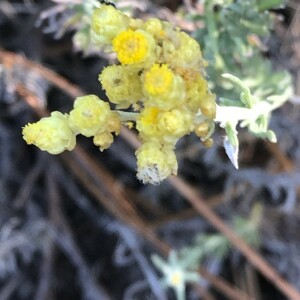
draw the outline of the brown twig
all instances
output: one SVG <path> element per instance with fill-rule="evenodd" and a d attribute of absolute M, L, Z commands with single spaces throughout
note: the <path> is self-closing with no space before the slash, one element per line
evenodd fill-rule
<path fill-rule="evenodd" d="M 167 215 L 155 221 L 148 225 L 154 230 L 163 227 L 167 224 L 171 222 L 179 221 L 187 219 L 190 219 L 194 217 L 199 216 L 199 213 L 193 208 L 188 208 L 183 211 L 180 211 L 179 213 Z M 223 203 L 223 198 L 221 195 L 217 195 L 207 199 L 206 201 L 211 208 L 215 208 L 222 203 Z"/>
<path fill-rule="evenodd" d="M 31 194 L 31 192 L 36 182 L 42 171 L 44 166 L 45 159 L 44 153 L 40 153 L 38 159 L 34 165 L 31 169 L 22 183 L 20 188 L 14 200 L 14 207 L 18 209 L 23 208 L 26 202 L 29 198 Z"/>
<path fill-rule="evenodd" d="M 77 86 L 71 83 L 63 77 L 59 75 L 53 71 L 37 63 L 31 61 L 20 55 L 7 51 L 0 49 L 0 61 L 5 67 L 10 68 L 15 65 L 23 66 L 25 69 L 29 69 L 34 71 L 38 74 L 43 77 L 54 85 L 67 92 L 67 94 L 74 98 L 84 95 L 84 92 Z"/>
<path fill-rule="evenodd" d="M 43 260 L 40 267 L 39 281 L 34 299 L 36 300 L 45 299 L 53 299 L 53 290 L 51 286 L 51 278 L 53 274 L 53 266 L 55 254 L 55 247 L 53 239 L 50 239 L 47 245 L 45 248 Z"/>

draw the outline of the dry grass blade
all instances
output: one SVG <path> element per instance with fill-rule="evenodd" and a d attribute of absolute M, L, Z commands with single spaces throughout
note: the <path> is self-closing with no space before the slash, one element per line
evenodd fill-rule
<path fill-rule="evenodd" d="M 45 156 L 42 154 L 40 154 L 38 159 L 24 180 L 16 196 L 14 201 L 14 205 L 17 209 L 21 209 L 29 198 L 32 190 L 34 188 L 34 184 L 35 184 L 43 169 L 45 161 Z"/>
<path fill-rule="evenodd" d="M 0 61 L 6 68 L 10 68 L 15 65 L 19 65 L 27 69 L 35 71 L 38 74 L 43 77 L 54 85 L 58 87 L 66 92 L 72 97 L 78 97 L 84 95 L 84 92 L 77 86 L 72 84 L 67 80 L 50 69 L 46 68 L 39 64 L 31 61 L 20 55 L 15 54 L 11 52 L 0 49 Z"/>
<path fill-rule="evenodd" d="M 55 171 L 55 163 L 49 169 L 46 175 L 47 187 L 47 193 L 49 197 L 50 215 L 54 226 L 56 230 L 55 238 L 57 243 L 77 269 L 78 282 L 79 282 L 86 298 L 93 300 L 103 299 L 104 300 L 110 300 L 111 298 L 103 287 L 98 283 L 81 253 L 76 243 L 69 225 L 65 219 L 60 206 L 60 199 L 59 195 L 56 170 Z"/>

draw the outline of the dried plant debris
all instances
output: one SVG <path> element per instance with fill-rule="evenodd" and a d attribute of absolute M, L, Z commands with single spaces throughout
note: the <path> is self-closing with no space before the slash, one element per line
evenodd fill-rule
<path fill-rule="evenodd" d="M 11 104 L 17 101 L 18 97 L 18 91 L 23 87 L 25 88 L 33 94 L 34 94 L 39 101 L 38 106 L 45 107 L 46 103 L 48 84 L 46 80 L 37 73 L 29 70 L 15 63 L 13 66 L 4 65 L 0 65 L 0 88 L 1 102 L 5 104 Z"/>

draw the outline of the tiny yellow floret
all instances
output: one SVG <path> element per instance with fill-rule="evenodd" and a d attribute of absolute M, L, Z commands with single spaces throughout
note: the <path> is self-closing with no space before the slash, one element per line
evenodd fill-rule
<path fill-rule="evenodd" d="M 184 77 L 185 81 L 185 85 L 187 93 L 186 94 L 186 102 L 189 109 L 194 112 L 201 110 L 203 114 L 211 118 L 212 118 L 214 112 L 207 110 L 207 101 L 211 103 L 215 101 L 212 97 L 212 95 L 208 87 L 208 83 L 202 75 L 197 72 L 192 71 L 187 73 Z M 202 109 L 200 109 L 203 108 L 203 112 Z"/>
<path fill-rule="evenodd" d="M 169 280 L 170 285 L 174 287 L 178 287 L 179 286 L 183 284 L 181 283 L 185 282 L 183 280 L 183 276 L 182 271 L 179 270 L 175 271 L 174 272 L 170 277 Z"/>
<path fill-rule="evenodd" d="M 210 129 L 210 123 L 207 121 L 203 121 L 205 122 L 202 122 L 196 125 L 194 131 L 197 136 L 201 138 L 205 137 L 208 133 Z"/>
<path fill-rule="evenodd" d="M 143 29 L 150 34 L 156 38 L 159 39 L 165 38 L 166 34 L 164 29 L 163 22 L 160 20 L 156 18 L 149 18 L 143 25 Z"/>
<path fill-rule="evenodd" d="M 176 175 L 178 166 L 176 157 L 175 153 L 172 149 L 167 147 L 163 147 L 160 143 L 156 142 L 146 142 L 136 151 L 137 163 L 137 178 L 144 183 L 158 184 L 170 175 L 172 174 Z"/>
<path fill-rule="evenodd" d="M 93 143 L 97 146 L 99 146 L 101 152 L 110 147 L 113 142 L 114 139 L 112 134 L 109 132 L 106 131 L 95 135 L 93 139 Z"/>
<path fill-rule="evenodd" d="M 143 86 L 144 94 L 148 97 L 143 101 L 148 105 L 153 105 L 165 110 L 167 110 L 179 106 L 183 103 L 185 96 L 185 87 L 183 79 L 178 75 L 174 74 L 167 64 L 154 64 L 144 75 L 142 79 L 143 81 Z"/>
<path fill-rule="evenodd" d="M 73 131 L 77 134 L 79 133 L 87 137 L 95 135 L 96 133 L 105 131 L 106 124 L 111 112 L 110 109 L 109 104 L 101 100 L 95 95 L 89 95 L 85 96 L 79 97 L 75 99 L 73 111 L 71 109 L 69 120 L 69 124 Z"/>
<path fill-rule="evenodd" d="M 117 57 L 121 64 L 129 65 L 136 64 L 141 64 L 147 61 L 147 63 L 155 59 L 155 48 L 156 46 L 154 38 L 148 33 L 142 30 L 138 30 L 134 31 L 130 29 L 120 33 L 113 41 L 113 49 L 116 53 Z"/>
<path fill-rule="evenodd" d="M 172 109 L 172 110 L 165 112 L 160 113 L 159 117 L 158 118 L 158 127 L 160 131 L 164 133 L 166 137 L 165 140 L 167 141 L 173 138 L 177 139 L 191 132 L 193 128 L 192 124 L 193 120 L 193 116 L 188 110 L 182 109 Z"/>
<path fill-rule="evenodd" d="M 140 78 L 137 71 L 128 66 L 112 65 L 107 67 L 101 72 L 99 76 L 99 80 L 102 86 L 105 91 L 107 96 L 111 102 L 117 105 L 117 108 L 122 109 L 127 108 L 143 98 L 142 86 Z"/>
<path fill-rule="evenodd" d="M 214 119 L 216 116 L 216 96 L 213 94 L 208 90 L 205 96 L 201 98 L 200 99 L 200 109 L 203 114 L 204 115 L 211 119 Z"/>
<path fill-rule="evenodd" d="M 161 139 L 161 134 L 157 125 L 158 125 L 158 117 L 160 110 L 156 107 L 147 107 L 142 110 L 142 111 L 138 117 L 136 123 L 136 127 L 139 132 L 140 137 L 145 140 L 146 139 Z"/>
<path fill-rule="evenodd" d="M 76 142 L 75 134 L 73 133 L 68 124 L 68 116 L 56 111 L 52 112 L 50 117 L 45 117 L 41 119 L 37 122 L 32 124 L 27 124 L 23 129 L 22 133 L 23 137 L 27 144 L 33 144 L 42 150 L 50 153 L 51 154 L 57 154 L 61 153 L 66 150 L 70 151 L 74 149 Z"/>
<path fill-rule="evenodd" d="M 170 40 L 166 40 L 163 42 L 162 51 L 163 59 L 173 67 L 173 68 L 180 67 L 190 68 L 199 71 L 205 67 L 207 63 L 202 57 L 200 46 L 197 41 L 187 34 L 181 31 L 177 31 L 173 33 L 173 34 Z"/>
<path fill-rule="evenodd" d="M 157 64 L 154 64 L 150 70 L 145 74 L 144 79 L 144 89 L 146 93 L 150 96 L 160 96 L 160 95 L 168 93 L 171 89 L 172 85 L 175 75 L 168 67 L 166 64 L 161 65 Z"/>
<path fill-rule="evenodd" d="M 102 45 L 111 44 L 113 39 L 122 31 L 127 29 L 130 22 L 130 18 L 117 9 L 110 5 L 102 5 L 97 9 L 95 10 L 92 16 L 91 25 L 91 35 L 92 39 L 95 44 Z"/>

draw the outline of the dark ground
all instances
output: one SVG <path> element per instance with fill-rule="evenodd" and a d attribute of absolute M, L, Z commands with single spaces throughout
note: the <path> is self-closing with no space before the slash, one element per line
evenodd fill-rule
<path fill-rule="evenodd" d="M 77 91 L 65 90 L 45 79 L 36 68 L 19 62 L 15 58 L 9 63 L 5 62 L 6 53 L 0 53 L 0 300 L 91 299 L 176 299 L 170 290 L 166 296 L 158 283 L 159 274 L 151 263 L 150 256 L 163 248 L 157 239 L 152 239 L 149 230 L 156 233 L 162 241 L 177 249 L 191 244 L 196 235 L 202 232 L 215 233 L 214 227 L 197 213 L 174 188 L 171 182 L 165 182 L 158 186 L 141 185 L 135 178 L 135 162 L 134 151 L 124 136 L 118 138 L 110 150 L 100 153 L 87 138 L 80 139 L 81 149 L 74 154 L 66 154 L 53 157 L 25 144 L 21 135 L 22 126 L 39 118 L 32 107 L 45 107 L 49 110 L 69 111 Z M 272 115 L 271 126 L 278 136 L 279 143 L 275 146 L 255 138 L 246 133 L 240 135 L 241 143 L 240 170 L 235 170 L 225 155 L 221 145 L 222 131 L 215 134 L 216 145 L 208 150 L 203 148 L 193 136 L 185 137 L 178 146 L 179 172 L 181 177 L 198 191 L 225 223 L 230 223 L 235 216 L 247 218 L 255 202 L 260 202 L 264 207 L 262 220 L 258 230 L 261 237 L 258 252 L 288 281 L 300 291 L 300 210 L 299 203 L 300 167 L 299 100 L 296 96 L 292 102 L 287 103 Z M 43 65 L 64 77 L 86 92 L 101 95 L 101 88 L 97 81 L 98 73 L 107 62 L 97 56 L 85 57 L 73 51 L 70 33 L 57 40 L 35 25 L 40 12 L 50 5 L 50 1 L 34 1 L 25 5 L 13 0 L 20 12 L 14 13 L 6 10 L 5 1 L 0 1 L 0 47 Z M 278 289 L 255 270 L 233 246 L 223 259 L 211 257 L 204 267 L 257 299 L 285 299 Z M 296 91 L 300 87 L 297 83 L 300 63 L 299 47 L 296 39 L 288 42 L 287 36 L 293 28 L 293 16 L 300 12 L 293 8 L 280 11 L 286 18 L 286 26 L 279 26 L 272 39 L 280 51 L 270 51 L 271 59 L 285 65 L 294 74 Z M 204 294 L 203 299 L 228 299 L 223 292 L 206 282 L 209 293 Z M 196 289 L 191 287 L 188 291 L 188 299 L 199 299 Z M 85 150 L 92 159 L 86 160 Z M 30 107 L 26 101 L 33 101 Z"/>

